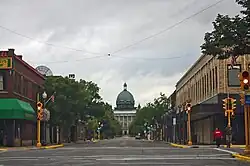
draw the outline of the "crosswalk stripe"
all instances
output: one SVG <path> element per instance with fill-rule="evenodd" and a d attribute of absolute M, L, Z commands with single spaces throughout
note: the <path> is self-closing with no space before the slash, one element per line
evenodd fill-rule
<path fill-rule="evenodd" d="M 117 158 L 105 158 L 97 159 L 95 160 L 102 161 L 122 161 L 137 160 L 237 160 L 234 158 L 228 158 L 212 157 L 180 157 L 164 158 L 159 157 L 157 158 L 119 158 L 121 159 Z"/>

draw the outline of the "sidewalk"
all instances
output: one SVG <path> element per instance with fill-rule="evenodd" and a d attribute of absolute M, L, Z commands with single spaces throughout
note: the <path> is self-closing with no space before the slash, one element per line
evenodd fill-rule
<path fill-rule="evenodd" d="M 216 150 L 226 152 L 231 154 L 232 156 L 233 157 L 239 159 L 237 160 L 241 160 L 245 161 L 250 162 L 250 156 L 248 156 L 244 155 L 244 148 L 236 148 L 232 147 L 234 148 L 215 148 Z"/>
<path fill-rule="evenodd" d="M 176 144 L 174 143 L 169 143 L 171 146 L 179 148 L 212 148 L 216 150 L 221 151 L 228 153 L 229 153 L 233 156 L 231 157 L 237 158 L 237 159 L 246 161 L 250 162 L 250 156 L 248 156 L 244 155 L 244 151 L 245 145 L 232 145 L 232 147 L 231 148 L 227 148 L 226 145 L 222 145 L 220 148 L 216 148 L 216 145 L 192 145 L 192 146 Z"/>
<path fill-rule="evenodd" d="M 210 144 L 212 145 L 191 145 L 191 146 L 180 144 L 173 143 L 169 143 L 170 145 L 174 147 L 185 148 L 216 148 L 216 145 Z M 232 145 L 231 148 L 233 148 L 244 149 L 245 147 L 245 145 Z M 226 148 L 228 147 L 225 145 L 221 145 L 221 147 Z"/>

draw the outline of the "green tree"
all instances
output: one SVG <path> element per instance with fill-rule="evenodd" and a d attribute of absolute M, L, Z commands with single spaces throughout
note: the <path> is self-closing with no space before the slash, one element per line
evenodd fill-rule
<path fill-rule="evenodd" d="M 161 95 L 157 98 L 155 98 L 153 102 L 148 103 L 138 111 L 137 110 L 136 116 L 134 120 L 131 124 L 130 126 L 130 130 L 133 135 L 143 131 L 144 130 L 144 126 L 143 128 L 145 122 L 152 124 L 154 123 L 153 120 L 154 119 L 158 121 L 160 121 L 161 117 L 167 110 L 169 103 L 169 101 L 166 95 L 162 93 L 159 94 Z"/>
<path fill-rule="evenodd" d="M 55 76 L 51 76 L 46 79 L 45 88 L 49 96 L 56 92 L 54 104 L 50 101 L 46 107 L 50 110 L 51 114 L 51 118 L 49 122 L 51 125 L 60 126 L 66 132 L 64 133 L 69 133 L 71 126 L 77 124 L 78 120 L 83 120 L 88 121 L 88 128 L 94 132 L 98 126 L 98 122 L 102 121 L 105 119 L 111 123 L 116 123 L 116 121 L 113 117 L 112 107 L 107 103 L 103 102 L 101 97 L 99 93 L 100 88 L 94 83 L 90 81 L 89 82 L 84 80 L 77 81 L 67 78 L 69 77 Z M 120 126 L 116 126 L 116 128 L 109 129 L 113 132 Z"/>
<path fill-rule="evenodd" d="M 249 41 L 250 35 L 250 4 L 249 0 L 236 0 L 237 3 L 243 7 L 243 10 L 240 12 L 244 15 L 240 16 L 238 15 L 232 18 L 227 15 L 223 15 L 219 14 L 213 23 L 213 31 L 211 32 L 207 32 L 205 35 L 204 40 L 204 44 L 201 45 L 201 49 L 203 54 L 207 55 L 211 55 L 218 58 L 219 59 L 226 59 L 230 57 L 231 56 L 236 58 L 239 56 L 245 55 L 250 53 L 250 43 L 249 45 L 250 39 Z"/>

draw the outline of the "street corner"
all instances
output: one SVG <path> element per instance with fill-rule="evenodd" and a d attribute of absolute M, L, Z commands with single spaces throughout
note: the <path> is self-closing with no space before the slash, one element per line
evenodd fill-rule
<path fill-rule="evenodd" d="M 56 145 L 44 146 L 40 147 L 40 149 L 52 149 L 64 147 L 64 144 L 60 144 Z"/>
<path fill-rule="evenodd" d="M 250 162 L 250 156 L 247 156 L 236 153 L 235 153 L 231 155 L 233 156 L 231 157 L 233 157 L 239 160 Z"/>
<path fill-rule="evenodd" d="M 179 148 L 191 148 L 189 146 L 185 145 L 177 144 L 173 143 L 169 143 L 171 146 Z"/>

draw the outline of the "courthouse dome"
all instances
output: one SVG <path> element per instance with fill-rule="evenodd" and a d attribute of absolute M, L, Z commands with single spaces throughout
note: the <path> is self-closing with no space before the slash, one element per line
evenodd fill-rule
<path fill-rule="evenodd" d="M 116 102 L 117 108 L 134 108 L 135 101 L 133 96 L 127 89 L 127 85 L 125 82 L 123 86 L 124 87 L 123 91 L 119 93 L 119 96 L 118 94 Z"/>

